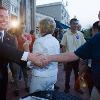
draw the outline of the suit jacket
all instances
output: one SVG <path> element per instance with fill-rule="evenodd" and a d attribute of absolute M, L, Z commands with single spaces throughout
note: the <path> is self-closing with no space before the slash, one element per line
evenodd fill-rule
<path fill-rule="evenodd" d="M 0 41 L 0 59 L 4 59 L 7 60 L 7 61 L 10 60 L 10 61 L 15 61 L 16 62 L 17 61 L 17 62 L 20 62 L 21 58 L 23 54 L 23 51 L 19 51 L 16 47 L 12 46 L 9 43 L 11 43 L 12 44 L 12 40 L 10 40 L 12 37 L 9 38 L 8 35 L 7 36 L 5 36 L 6 38 L 4 38 L 4 41 L 2 42 Z M 8 42 L 9 42 L 9 43 Z"/>
<path fill-rule="evenodd" d="M 20 62 L 23 52 L 17 50 L 17 49 L 14 42 L 14 38 L 8 34 L 6 33 L 3 38 L 3 43 L 1 40 L 0 43 L 0 100 L 6 100 L 7 85 L 8 79 L 8 74 L 7 65 L 9 61 L 11 61 Z"/>
<path fill-rule="evenodd" d="M 8 51 L 12 53 L 11 54 L 12 56 L 10 57 L 9 56 L 8 54 L 9 54 L 8 52 L 7 54 L 5 53 L 0 55 L 2 55 L 0 59 L 0 72 L 2 75 L 2 77 L 5 77 L 5 74 L 7 77 L 7 72 L 8 74 L 7 69 L 8 62 L 10 62 L 10 59 L 9 61 L 8 57 L 10 58 L 12 59 L 13 58 L 13 53 L 17 53 L 13 51 L 11 52 L 11 51 L 8 50 L 10 49 L 4 48 L 0 50 L 4 51 L 2 52 L 7 51 Z M 9 34 L 7 33 L 5 33 L 3 39 L 3 43 L 1 44 L 6 44 L 6 43 L 13 47 L 13 48 L 17 48 L 16 45 L 15 38 Z M 15 62 L 18 62 L 16 59 Z M 6 56 L 7 58 L 4 57 Z M 1 47 L 2 47 L 2 46 L 1 45 Z"/>
<path fill-rule="evenodd" d="M 0 40 L 0 59 L 4 58 L 11 61 L 19 61 L 20 63 L 20 60 L 23 54 L 23 51 L 18 50 L 18 49 L 13 47 L 10 45 L 6 43 L 2 43 Z"/>

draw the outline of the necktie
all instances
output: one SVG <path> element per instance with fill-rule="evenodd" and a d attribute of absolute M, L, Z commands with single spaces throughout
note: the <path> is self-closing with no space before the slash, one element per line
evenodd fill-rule
<path fill-rule="evenodd" d="M 0 40 L 2 43 L 2 32 L 0 32 Z"/>

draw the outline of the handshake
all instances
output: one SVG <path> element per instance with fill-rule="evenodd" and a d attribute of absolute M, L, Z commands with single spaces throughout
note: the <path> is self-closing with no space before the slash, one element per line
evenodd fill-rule
<path fill-rule="evenodd" d="M 50 61 L 50 56 L 49 55 L 45 55 L 37 53 L 29 53 L 28 58 L 29 62 L 30 61 L 35 65 L 42 67 L 42 66 L 46 66 L 51 60 Z"/>

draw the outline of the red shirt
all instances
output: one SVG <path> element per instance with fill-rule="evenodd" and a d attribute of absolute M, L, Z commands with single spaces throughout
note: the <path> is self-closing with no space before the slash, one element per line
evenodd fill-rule
<path fill-rule="evenodd" d="M 25 41 L 21 36 L 17 38 L 18 44 L 18 49 L 24 51 L 23 45 Z"/>
<path fill-rule="evenodd" d="M 29 44 L 30 52 L 32 52 L 33 45 L 36 38 L 35 39 L 35 35 L 31 35 L 32 41 L 30 45 Z"/>

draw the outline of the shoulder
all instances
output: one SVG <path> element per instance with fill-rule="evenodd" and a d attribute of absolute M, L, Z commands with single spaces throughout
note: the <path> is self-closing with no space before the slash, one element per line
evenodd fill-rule
<path fill-rule="evenodd" d="M 65 31 L 65 35 L 71 34 L 71 30 L 70 29 L 67 29 L 66 33 Z"/>
<path fill-rule="evenodd" d="M 82 35 L 84 34 L 80 31 L 77 31 L 78 34 Z"/>
<path fill-rule="evenodd" d="M 84 37 L 84 35 L 81 31 L 77 31 L 78 35 L 82 37 Z"/>
<path fill-rule="evenodd" d="M 96 41 L 96 42 L 100 41 L 100 32 L 96 33 L 96 35 L 90 40 L 92 41 Z"/>
<path fill-rule="evenodd" d="M 68 32 L 67 32 L 63 34 L 63 38 L 66 38 L 68 34 Z"/>
<path fill-rule="evenodd" d="M 44 42 L 43 41 L 43 39 L 44 38 L 40 37 L 34 40 L 36 41 L 34 42 L 35 44 L 40 43 Z"/>
<path fill-rule="evenodd" d="M 59 45 L 60 45 L 59 41 L 54 37 L 53 38 L 55 43 Z"/>
<path fill-rule="evenodd" d="M 100 32 L 98 32 L 98 34 L 97 32 L 95 36 L 93 37 L 98 38 L 100 37 Z"/>

